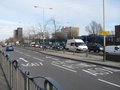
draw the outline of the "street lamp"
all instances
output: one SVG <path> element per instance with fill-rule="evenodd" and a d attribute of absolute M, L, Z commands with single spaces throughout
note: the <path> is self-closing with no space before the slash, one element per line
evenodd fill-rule
<path fill-rule="evenodd" d="M 52 10 L 54 8 L 46 8 L 38 6 L 34 6 L 34 8 L 41 8 L 43 11 L 43 26 L 44 24 L 44 17 L 45 19 L 44 13 L 45 9 L 49 9 Z"/>
<path fill-rule="evenodd" d="M 103 1 L 103 29 L 105 32 L 105 4 L 104 0 Z M 106 57 L 105 49 L 106 43 L 106 36 L 104 36 L 104 50 L 103 57 L 103 61 L 105 61 Z"/>
<path fill-rule="evenodd" d="M 45 17 L 44 12 L 45 14 L 45 9 L 53 10 L 52 9 L 54 8 L 46 8 L 38 6 L 34 6 L 34 8 L 39 8 L 43 10 L 43 30 L 42 28 L 43 36 L 43 46 L 44 46 L 44 37 L 45 39 L 44 35 L 45 23 Z M 43 47 L 43 48 L 44 48 L 44 47 Z"/>

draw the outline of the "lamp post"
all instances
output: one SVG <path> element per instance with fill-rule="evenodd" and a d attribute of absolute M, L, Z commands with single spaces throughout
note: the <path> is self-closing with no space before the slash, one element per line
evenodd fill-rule
<path fill-rule="evenodd" d="M 53 10 L 52 9 L 54 8 L 46 8 L 38 6 L 34 6 L 34 8 L 38 8 L 42 9 L 43 15 L 43 27 L 42 31 L 43 35 L 43 50 L 44 48 L 44 40 L 45 36 L 44 36 L 45 24 L 45 9 Z"/>
<path fill-rule="evenodd" d="M 104 0 L 103 1 L 103 29 L 105 32 L 105 4 Z M 106 43 L 106 36 L 104 36 L 104 50 L 103 57 L 103 61 L 105 61 L 106 57 L 105 49 Z"/>

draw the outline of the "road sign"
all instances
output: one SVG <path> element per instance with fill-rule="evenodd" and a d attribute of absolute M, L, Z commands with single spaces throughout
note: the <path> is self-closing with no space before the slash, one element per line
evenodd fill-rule
<path fill-rule="evenodd" d="M 100 35 L 105 36 L 109 36 L 110 34 L 110 32 L 108 31 L 100 31 Z"/>

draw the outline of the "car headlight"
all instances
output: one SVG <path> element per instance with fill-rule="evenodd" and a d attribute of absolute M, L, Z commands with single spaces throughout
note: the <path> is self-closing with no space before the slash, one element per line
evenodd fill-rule
<path fill-rule="evenodd" d="M 100 48 L 100 50 L 103 50 L 103 48 Z"/>

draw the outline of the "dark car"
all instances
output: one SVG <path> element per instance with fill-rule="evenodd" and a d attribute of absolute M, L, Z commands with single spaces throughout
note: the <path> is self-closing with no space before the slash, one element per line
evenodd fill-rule
<path fill-rule="evenodd" d="M 12 45 L 8 45 L 7 47 L 6 45 L 6 51 L 14 51 L 14 47 Z"/>
<path fill-rule="evenodd" d="M 89 43 L 87 44 L 89 52 L 93 51 L 96 52 L 101 52 L 102 51 L 103 53 L 103 46 L 98 43 Z"/>
<path fill-rule="evenodd" d="M 60 50 L 64 50 L 65 49 L 65 45 L 63 44 L 53 44 L 52 47 L 52 49 Z"/>

